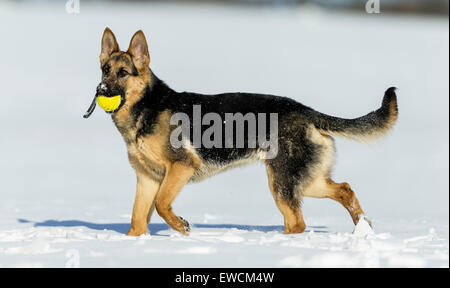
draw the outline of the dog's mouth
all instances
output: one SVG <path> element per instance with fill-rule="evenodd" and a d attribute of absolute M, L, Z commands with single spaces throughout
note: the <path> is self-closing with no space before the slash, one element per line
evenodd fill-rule
<path fill-rule="evenodd" d="M 110 114 L 115 112 L 119 110 L 123 104 L 124 102 L 124 97 L 121 95 L 110 96 L 108 95 L 101 95 L 97 93 L 94 97 L 94 98 L 86 113 L 85 113 L 83 117 L 88 119 L 95 109 L 97 103 L 98 103 L 100 107 Z"/>
<path fill-rule="evenodd" d="M 121 95 L 111 96 L 98 95 L 97 97 L 97 101 L 100 107 L 104 109 L 107 113 L 112 113 L 118 110 L 122 103 L 122 97 Z"/>

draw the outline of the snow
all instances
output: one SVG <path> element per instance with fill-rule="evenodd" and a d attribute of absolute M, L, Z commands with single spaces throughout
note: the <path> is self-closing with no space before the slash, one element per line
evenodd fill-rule
<path fill-rule="evenodd" d="M 372 235 L 375 233 L 374 232 L 371 226 L 370 222 L 365 215 L 363 215 L 355 226 L 353 233 L 355 236 L 364 237 L 369 236 L 367 235 Z"/>
<path fill-rule="evenodd" d="M 400 267 L 446 266 L 448 260 L 448 241 L 436 235 L 434 231 L 429 231 L 428 234 L 409 238 L 394 235 L 390 233 L 370 234 L 363 236 L 348 232 L 340 232 L 325 228 L 309 228 L 305 234 L 291 235 L 282 234 L 282 226 L 262 227 L 243 226 L 238 228 L 218 228 L 222 225 L 213 225 L 205 227 L 195 225 L 190 237 L 183 236 L 171 230 L 164 224 L 150 224 L 151 229 L 162 229 L 152 235 L 143 235 L 139 237 L 128 237 L 109 229 L 101 231 L 83 226 L 69 227 L 62 225 L 58 227 L 35 227 L 7 230 L 0 232 L 2 262 L 13 266 L 24 265 L 25 260 L 27 264 L 60 267 L 67 261 L 65 256 L 67 251 L 74 249 L 80 253 L 80 265 L 84 267 L 104 265 L 109 266 L 139 266 L 162 267 L 169 266 L 182 267 L 199 266 L 218 267 L 222 266 L 293 267 Z"/>
<path fill-rule="evenodd" d="M 107 4 L 89 4 L 84 1 L 78 15 L 67 15 L 63 4 L 27 4 L 0 2 L 0 77 L 2 84 L 2 112 L 0 116 L 0 212 L 0 267 L 309 267 L 449 267 L 448 94 L 448 19 L 363 14 L 323 11 L 314 7 L 287 9 L 240 9 L 236 6 L 195 6 L 152 4 Z M 128 163 L 124 143 L 108 115 L 99 109 L 87 120 L 82 118 L 93 97 L 101 76 L 98 59 L 101 34 L 105 26 L 111 27 L 124 51 L 135 30 L 143 29 L 150 43 L 151 66 L 155 73 L 175 89 L 209 93 L 232 91 L 269 93 L 289 96 L 324 113 L 347 117 L 359 116 L 379 107 L 385 88 L 398 86 L 400 118 L 396 128 L 385 140 L 368 146 L 337 138 L 337 163 L 332 177 L 338 182 L 350 182 L 372 223 L 373 231 L 364 217 L 355 227 L 345 209 L 331 200 L 303 199 L 303 213 L 308 226 L 305 234 L 283 235 L 283 220 L 270 195 L 263 165 L 252 166 L 227 172 L 198 184 L 188 185 L 174 203 L 175 212 L 191 223 L 192 231 L 188 237 L 171 230 L 155 212 L 149 225 L 150 235 L 127 237 L 135 191 L 135 176 Z"/>

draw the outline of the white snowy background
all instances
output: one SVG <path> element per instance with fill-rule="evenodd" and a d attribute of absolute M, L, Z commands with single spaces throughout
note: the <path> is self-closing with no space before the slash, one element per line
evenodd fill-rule
<path fill-rule="evenodd" d="M 426 17 L 325 11 L 311 6 L 286 9 L 203 5 L 136 5 L 89 3 L 82 1 L 79 15 L 66 14 L 64 1 L 29 5 L 0 1 L 0 267 L 63 267 L 78 264 L 82 267 L 192 267 L 449 267 L 449 53 L 448 18 Z M 175 89 L 207 93 L 234 91 L 269 93 L 291 97 L 322 112 L 343 117 L 357 117 L 379 107 L 385 88 L 398 86 L 400 117 L 395 130 L 384 140 L 368 146 L 337 138 L 337 162 L 333 176 L 336 181 L 347 181 L 352 185 L 366 213 L 373 221 L 375 234 L 367 233 L 362 226 L 356 231 L 346 210 L 332 200 L 304 199 L 303 210 L 308 227 L 305 233 L 298 235 L 284 235 L 282 218 L 269 192 L 264 167 L 260 165 L 238 169 L 186 187 L 174 203 L 174 210 L 193 225 L 190 237 L 182 236 L 170 229 L 155 212 L 149 227 L 150 234 L 136 238 L 124 236 L 129 226 L 135 190 L 135 176 L 127 160 L 125 145 L 109 117 L 99 107 L 89 120 L 81 118 L 91 101 L 100 78 L 99 60 L 100 38 L 106 25 L 113 30 L 124 51 L 135 30 L 142 29 L 148 37 L 153 71 Z"/>

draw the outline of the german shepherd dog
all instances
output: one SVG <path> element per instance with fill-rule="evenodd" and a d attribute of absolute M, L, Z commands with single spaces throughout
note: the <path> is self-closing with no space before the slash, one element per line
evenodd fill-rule
<path fill-rule="evenodd" d="M 398 117 L 397 99 L 394 86 L 385 92 L 381 108 L 357 119 L 344 119 L 325 115 L 288 98 L 270 95 L 243 93 L 227 93 L 216 95 L 204 95 L 186 92 L 176 92 L 157 77 L 149 67 L 150 59 L 146 39 L 142 31 L 136 32 L 132 38 L 127 51 L 121 51 L 114 35 L 110 29 L 106 27 L 102 39 L 100 59 L 103 80 L 97 88 L 97 95 L 113 96 L 122 95 L 120 106 L 111 113 L 112 119 L 126 143 L 129 161 L 137 176 L 137 188 L 130 229 L 127 235 L 136 236 L 147 233 L 150 217 L 155 207 L 159 215 L 174 229 L 187 236 L 190 230 L 189 223 L 174 213 L 171 205 L 186 183 L 199 181 L 227 169 L 257 161 L 264 162 L 267 172 L 269 188 L 277 206 L 284 217 L 285 233 L 303 233 L 306 227 L 301 210 L 302 197 L 329 198 L 342 204 L 349 212 L 355 224 L 363 217 L 364 213 L 354 192 L 347 183 L 336 183 L 329 177 L 334 162 L 335 150 L 333 136 L 341 136 L 364 142 L 380 137 L 393 127 Z M 270 159 L 262 159 L 260 148 L 216 148 L 194 147 L 191 137 L 186 145 L 176 148 L 171 145 L 170 136 L 177 126 L 171 124 L 171 117 L 176 113 L 185 113 L 192 121 L 194 105 L 201 105 L 202 112 L 223 115 L 228 112 L 237 113 L 278 113 L 278 154 Z"/>

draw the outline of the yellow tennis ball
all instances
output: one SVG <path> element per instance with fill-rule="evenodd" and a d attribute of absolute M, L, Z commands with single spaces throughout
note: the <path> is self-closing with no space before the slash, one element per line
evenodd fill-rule
<path fill-rule="evenodd" d="M 104 109 L 107 112 L 111 112 L 115 110 L 120 106 L 122 99 L 121 100 L 121 95 L 117 95 L 117 96 L 108 97 L 104 96 L 99 96 L 97 97 L 97 101 L 100 107 Z"/>

